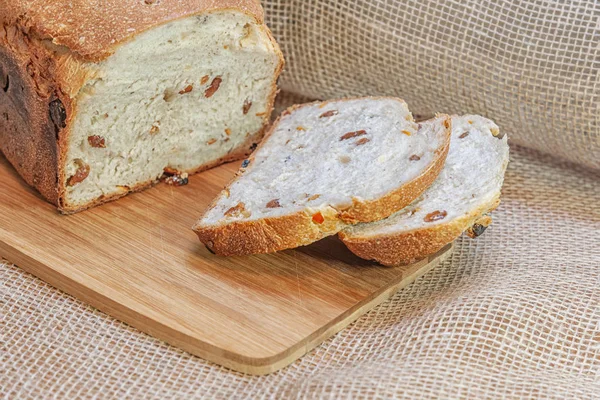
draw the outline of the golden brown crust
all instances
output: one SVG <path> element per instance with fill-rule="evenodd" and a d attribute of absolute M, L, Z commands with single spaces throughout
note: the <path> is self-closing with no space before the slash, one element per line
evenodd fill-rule
<path fill-rule="evenodd" d="M 433 226 L 401 233 L 372 236 L 348 236 L 343 231 L 338 234 L 339 237 L 350 250 L 359 257 L 370 260 L 374 260 L 384 265 L 390 266 L 410 264 L 437 252 L 446 245 L 454 240 L 480 220 L 485 214 L 494 210 L 499 204 L 499 194 L 489 203 L 483 205 L 463 216 L 452 220 L 446 223 L 438 224 Z M 486 222 L 490 224 L 491 220 Z"/>
<path fill-rule="evenodd" d="M 109 56 L 117 45 L 142 32 L 163 23 L 196 14 L 217 10 L 235 9 L 250 15 L 259 23 L 263 23 L 263 10 L 258 0 L 106 0 L 99 1 L 79 0 L 60 1 L 36 0 L 0 0 L 0 23 L 5 26 L 16 25 L 29 35 L 42 39 L 51 39 L 55 45 L 65 46 L 86 61 L 98 61 Z"/>
<path fill-rule="evenodd" d="M 323 222 L 315 221 L 314 215 L 305 210 L 276 218 L 265 218 L 248 221 L 239 221 L 211 226 L 204 226 L 198 221 L 193 228 L 200 240 L 216 254 L 228 256 L 264 253 L 268 253 L 309 244 L 338 232 L 345 227 L 360 221 L 369 222 L 385 218 L 409 204 L 431 185 L 441 171 L 449 148 L 451 129 L 450 117 L 445 116 L 446 139 L 442 146 L 436 151 L 434 161 L 421 175 L 380 199 L 364 202 L 353 199 L 353 203 L 348 209 L 338 210 L 330 207 L 322 214 Z M 259 148 L 265 144 L 282 117 L 297 109 L 322 102 L 314 102 L 287 108 L 271 126 Z M 238 176 L 245 170 L 241 169 L 227 186 L 225 191 Z M 207 211 L 215 206 L 219 196 L 207 207 Z M 366 97 L 370 99 L 380 99 L 386 97 Z M 390 98 L 399 101 L 404 101 L 394 98 Z"/>
<path fill-rule="evenodd" d="M 265 218 L 253 221 L 238 221 L 228 224 L 216 226 L 204 227 L 197 225 L 193 228 L 202 243 L 217 254 L 225 256 L 268 253 L 309 244 L 336 233 L 346 225 L 337 218 L 337 212 L 333 209 L 329 209 L 328 212 L 321 213 L 324 222 L 318 223 L 313 220 L 313 215 L 305 211 L 275 218 Z"/>

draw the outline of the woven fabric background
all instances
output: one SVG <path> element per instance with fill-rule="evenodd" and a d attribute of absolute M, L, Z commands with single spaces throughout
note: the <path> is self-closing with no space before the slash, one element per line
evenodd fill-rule
<path fill-rule="evenodd" d="M 500 127 L 511 134 L 512 141 L 589 167 L 600 168 L 600 1 L 589 0 L 263 0 L 268 23 L 281 46 L 288 63 L 280 84 L 284 90 L 314 98 L 332 98 L 353 95 L 392 95 L 405 99 L 413 113 L 428 116 L 438 112 L 463 114 L 472 113 L 484 115 L 496 121 Z"/>
<path fill-rule="evenodd" d="M 507 173 L 501 206 L 494 213 L 494 224 L 478 239 L 459 238 L 451 258 L 289 367 L 263 378 L 243 375 L 199 359 L 125 325 L 50 286 L 9 263 L 0 263 L 0 398 L 130 398 L 134 399 L 197 398 L 462 398 L 600 398 L 600 175 L 592 169 L 600 167 L 599 134 L 600 3 L 596 1 L 521 1 L 267 0 L 264 4 L 270 24 L 289 61 L 280 84 L 288 93 L 279 100 L 279 109 L 291 102 L 359 94 L 391 94 L 405 98 L 416 115 L 426 116 L 434 112 L 478 113 L 494 118 L 511 139 L 511 161 Z"/>
<path fill-rule="evenodd" d="M 138 399 L 195 398 L 390 398 L 513 398 L 598 399 L 600 392 L 600 177 L 525 149 L 513 147 L 501 206 L 494 213 L 494 224 L 479 239 L 460 238 L 450 259 L 287 368 L 265 377 L 246 376 L 204 361 L 139 332 L 66 295 L 10 264 L 0 264 L 0 396 L 12 399 L 42 398 L 52 392 L 54 398 L 133 398 Z"/>

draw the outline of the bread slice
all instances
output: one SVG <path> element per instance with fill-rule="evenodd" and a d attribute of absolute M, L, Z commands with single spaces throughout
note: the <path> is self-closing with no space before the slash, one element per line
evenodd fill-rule
<path fill-rule="evenodd" d="M 24 179 L 64 213 L 72 213 L 149 186 L 162 178 L 175 185 L 186 184 L 187 175 L 226 161 L 243 158 L 262 136 L 270 115 L 276 90 L 276 80 L 282 67 L 282 55 L 264 22 L 259 0 L 174 0 L 37 1 L 11 0 L 0 13 L 0 129 L 0 149 Z"/>
<path fill-rule="evenodd" d="M 384 265 L 395 265 L 411 263 L 436 252 L 466 231 L 469 236 L 475 237 L 481 234 L 491 222 L 491 217 L 487 214 L 497 207 L 500 201 L 500 192 L 509 156 L 509 149 L 506 136 L 500 133 L 496 124 L 490 120 L 476 115 L 452 116 L 452 138 L 445 166 L 435 182 L 421 197 L 410 205 L 386 219 L 368 224 L 360 224 L 347 228 L 338 234 L 341 239 L 351 251 L 360 257 L 375 260 Z M 435 123 L 429 120 L 423 125 Z"/>
<path fill-rule="evenodd" d="M 245 161 L 237 176 L 211 205 L 194 227 L 201 241 L 211 250 L 222 255 L 234 255 L 272 252 L 308 244 L 335 233 L 352 224 L 382 219 L 411 203 L 433 182 L 443 166 L 449 144 L 450 118 L 445 115 L 419 129 L 403 100 L 392 98 L 357 98 L 295 106 L 284 112 L 271 128 L 265 139 L 252 157 Z"/>

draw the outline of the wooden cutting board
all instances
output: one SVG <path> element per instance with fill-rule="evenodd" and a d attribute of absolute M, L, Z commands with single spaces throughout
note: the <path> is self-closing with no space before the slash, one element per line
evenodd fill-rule
<path fill-rule="evenodd" d="M 190 228 L 206 206 L 231 177 L 240 163 L 229 164 L 191 177 L 189 185 L 177 188 L 162 184 L 148 190 L 76 215 L 62 216 L 22 181 L 4 158 L 0 155 L 0 256 L 14 263 L 58 288 L 147 333 L 208 360 L 245 373 L 266 374 L 286 366 L 433 267 L 449 252 L 450 246 L 428 260 L 404 267 L 386 268 L 354 256 L 334 236 L 303 248 L 267 255 L 224 258 L 211 254 L 198 240 Z"/>

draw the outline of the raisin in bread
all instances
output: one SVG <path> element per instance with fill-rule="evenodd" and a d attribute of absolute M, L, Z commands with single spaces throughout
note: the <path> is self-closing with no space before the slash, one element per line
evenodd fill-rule
<path fill-rule="evenodd" d="M 234 255 L 271 252 L 308 244 L 339 231 L 350 224 L 378 220 L 386 217 L 412 202 L 432 183 L 443 166 L 449 144 L 450 117 L 440 117 L 437 124 L 427 124 L 419 129 L 405 103 L 396 98 L 358 98 L 295 106 L 284 112 L 271 128 L 265 139 L 253 155 L 243 163 L 237 176 L 212 204 L 194 227 L 201 241 L 211 250 L 222 255 Z"/>
<path fill-rule="evenodd" d="M 352 226 L 340 232 L 339 236 L 349 249 L 362 258 L 375 260 L 385 265 L 396 265 L 409 263 L 434 253 L 466 231 L 469 236 L 475 237 L 481 234 L 491 222 L 491 218 L 488 214 L 499 205 L 500 192 L 509 158 L 509 149 L 506 135 L 501 135 L 496 124 L 488 119 L 476 115 L 452 116 L 452 138 L 445 166 L 435 182 L 421 197 L 409 206 L 386 219 L 377 222 Z M 435 119 L 422 124 L 436 124 Z"/>
<path fill-rule="evenodd" d="M 0 149 L 26 181 L 63 212 L 75 212 L 149 186 L 162 177 L 173 175 L 168 181 L 175 184 L 186 183 L 186 173 L 193 173 L 226 161 L 244 157 L 261 137 L 269 118 L 276 90 L 276 81 L 283 64 L 281 52 L 264 23 L 259 0 L 110 0 L 91 2 L 86 0 L 52 1 L 0 0 Z"/>

